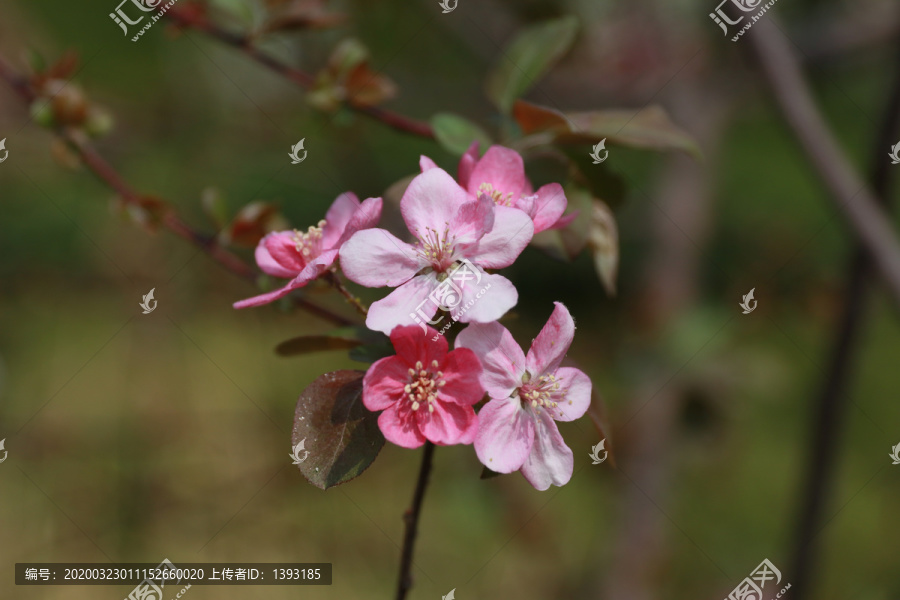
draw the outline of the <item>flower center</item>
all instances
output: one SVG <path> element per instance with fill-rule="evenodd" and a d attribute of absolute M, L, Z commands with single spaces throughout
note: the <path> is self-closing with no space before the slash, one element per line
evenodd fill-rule
<path fill-rule="evenodd" d="M 519 395 L 523 404 L 529 404 L 535 410 L 539 412 L 542 408 L 552 409 L 558 407 L 558 402 L 553 401 L 552 398 L 555 394 L 561 399 L 565 397 L 566 392 L 564 390 L 560 395 L 560 381 L 554 374 L 546 375 L 542 375 L 536 379 L 531 379 L 527 372 L 523 379 L 523 384 L 519 389 Z"/>
<path fill-rule="evenodd" d="M 495 204 L 501 206 L 512 207 L 514 203 L 513 193 L 504 194 L 499 190 L 495 189 L 491 183 L 482 183 L 479 188 L 479 194 L 484 194 L 491 198 Z"/>
<path fill-rule="evenodd" d="M 326 224 L 326 220 L 322 220 L 315 226 L 310 226 L 306 233 L 302 233 L 298 230 L 295 230 L 291 240 L 294 241 L 297 252 L 301 254 L 306 260 L 319 256 L 322 250 L 321 245 L 323 233 L 323 229 Z"/>
<path fill-rule="evenodd" d="M 446 270 L 449 266 L 453 264 L 453 256 L 455 251 L 455 247 L 449 239 L 449 224 L 441 235 L 437 230 L 431 228 L 427 229 L 425 235 L 419 235 L 418 229 L 416 232 L 417 238 L 415 245 L 424 259 L 430 263 L 435 271 L 442 272 Z"/>
<path fill-rule="evenodd" d="M 434 412 L 434 402 L 437 398 L 438 391 L 446 384 L 441 371 L 432 372 L 425 369 L 421 361 L 417 361 L 415 369 L 411 368 L 408 371 L 410 382 L 403 388 L 411 405 L 412 411 L 417 411 L 425 405 L 430 413 Z M 431 364 L 432 369 L 437 369 L 439 363 L 434 359 Z"/>

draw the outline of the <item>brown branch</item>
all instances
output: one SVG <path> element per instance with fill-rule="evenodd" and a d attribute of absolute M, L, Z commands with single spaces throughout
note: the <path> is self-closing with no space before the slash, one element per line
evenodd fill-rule
<path fill-rule="evenodd" d="M 764 74 L 786 119 L 807 155 L 833 197 L 835 203 L 870 256 L 896 302 L 900 305 L 900 245 L 890 224 L 890 218 L 880 206 L 874 195 L 851 166 L 815 104 L 799 63 L 789 41 L 778 29 L 774 15 L 768 15 L 749 32 L 751 45 Z"/>
<path fill-rule="evenodd" d="M 205 15 L 189 6 L 180 8 L 176 6 L 168 10 L 165 15 L 181 27 L 194 29 L 202 32 L 227 45 L 239 50 L 250 58 L 307 90 L 314 86 L 315 80 L 313 76 L 297 68 L 287 65 L 256 47 L 254 38 L 227 31 L 209 20 Z M 347 104 L 352 109 L 379 121 L 399 131 L 431 139 L 435 137 L 433 129 L 428 123 L 414 119 L 386 109 L 353 103 L 351 99 Z"/>
<path fill-rule="evenodd" d="M 402 553 L 396 600 L 405 600 L 409 591 L 412 587 L 412 578 L 411 573 L 415 540 L 417 535 L 419 517 L 432 466 L 433 454 L 436 446 L 431 441 L 426 441 L 421 465 L 411 507 L 404 513 L 405 532 Z"/>
<path fill-rule="evenodd" d="M 814 543 L 818 535 L 826 503 L 833 485 L 840 449 L 841 425 L 848 401 L 848 390 L 871 295 L 872 263 L 863 246 L 857 242 L 845 276 L 844 303 L 832 346 L 830 359 L 816 405 L 807 459 L 809 463 L 799 508 L 797 535 L 792 573 L 792 600 L 799 600 L 813 596 L 811 584 L 818 552 Z M 898 45 L 895 61 L 895 79 L 878 131 L 873 142 L 871 173 L 872 187 L 886 205 L 891 196 L 894 180 L 891 176 L 894 172 L 885 157 L 885 149 L 891 145 L 900 131 L 900 45 Z"/>
<path fill-rule="evenodd" d="M 132 188 L 121 176 L 87 141 L 82 133 L 74 128 L 58 127 L 53 130 L 59 138 L 65 141 L 80 158 L 85 166 L 100 180 L 117 193 L 125 204 L 142 208 L 144 197 Z M 232 273 L 252 282 L 256 279 L 257 274 L 247 263 L 220 245 L 216 236 L 204 235 L 194 230 L 167 205 L 167 209 L 162 214 L 161 223 L 165 228 L 203 251 L 211 258 Z M 0 77 L 8 83 L 28 105 L 39 96 L 29 82 L 12 68 L 3 56 L 0 56 Z M 293 296 L 295 303 L 301 308 L 319 317 L 341 326 L 355 324 L 351 320 L 317 305 L 303 298 Z"/>
<path fill-rule="evenodd" d="M 331 272 L 327 274 L 326 278 L 339 293 L 344 296 L 348 303 L 352 305 L 364 318 L 368 313 L 368 309 L 362 301 L 348 290 L 336 272 Z"/>

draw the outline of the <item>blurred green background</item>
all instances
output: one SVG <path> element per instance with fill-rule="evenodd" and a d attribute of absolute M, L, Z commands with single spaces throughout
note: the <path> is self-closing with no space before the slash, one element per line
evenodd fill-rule
<path fill-rule="evenodd" d="M 465 115 L 494 133 L 503 127 L 483 93 L 485 75 L 513 34 L 529 23 L 569 13 L 580 17 L 577 46 L 528 97 L 565 110 L 666 105 L 676 122 L 699 138 L 706 161 L 612 147 L 608 167 L 625 179 L 628 193 L 613 205 L 620 228 L 621 264 L 616 298 L 605 295 L 588 254 L 564 266 L 531 247 L 506 273 L 518 287 L 521 302 L 507 325 L 526 348 L 559 299 L 571 309 L 579 328 L 569 356 L 586 371 L 607 403 L 609 441 L 618 460 L 593 467 L 587 453 L 601 439 L 588 418 L 560 427 L 575 456 L 575 475 L 567 486 L 538 493 L 518 474 L 483 481 L 472 447 L 438 448 L 416 552 L 414 599 L 439 598 L 455 587 L 457 599 L 722 599 L 765 558 L 789 573 L 811 426 L 811 407 L 824 377 L 850 244 L 849 234 L 782 123 L 741 46 L 724 39 L 708 17 L 714 2 L 466 2 L 445 16 L 434 1 L 348 1 L 328 5 L 352 17 L 342 28 L 277 36 L 264 47 L 311 71 L 322 65 L 336 42 L 353 34 L 371 49 L 374 66 L 396 82 L 400 94 L 386 106 L 422 120 L 445 110 Z M 362 477 L 325 493 L 308 484 L 288 460 L 296 397 L 318 374 L 342 368 L 366 368 L 338 352 L 293 358 L 276 357 L 273 347 L 291 336 L 329 331 L 328 323 L 275 306 L 236 312 L 230 304 L 255 290 L 170 233 L 149 234 L 111 208 L 113 193 L 83 169 L 72 170 L 53 158 L 51 133 L 30 123 L 26 108 L 6 85 L 0 89 L 0 132 L 11 155 L 0 169 L 0 430 L 10 457 L 0 468 L 0 599 L 122 598 L 129 587 L 15 587 L 14 562 L 301 561 L 334 563 L 332 587 L 197 587 L 185 596 L 194 599 L 394 597 L 404 512 L 411 498 L 421 452 L 388 446 Z M 116 117 L 116 129 L 96 146 L 137 190 L 169 200 L 199 230 L 214 231 L 198 201 L 208 185 L 220 189 L 233 212 L 253 200 L 275 201 L 294 228 L 316 223 L 339 192 L 378 197 L 394 182 L 415 172 L 423 152 L 454 173 L 457 158 L 430 141 L 412 138 L 352 112 L 324 115 L 307 106 L 303 91 L 196 32 L 176 35 L 160 22 L 134 44 L 107 18 L 114 1 L 0 1 L 0 51 L 20 70 L 29 47 L 52 59 L 71 47 L 83 58 L 75 79 Z M 900 596 L 900 471 L 886 455 L 900 439 L 897 313 L 879 290 L 866 324 L 840 440 L 839 470 L 827 506 L 813 596 L 825 600 L 891 600 Z M 783 1 L 777 8 L 806 55 L 818 98 L 844 149 L 865 173 L 894 65 L 885 38 L 873 33 L 838 53 L 820 49 L 832 27 L 876 11 L 896 18 L 895 4 Z M 337 294 L 314 285 L 307 297 L 354 317 Z M 285 154 L 302 137 L 309 159 L 291 167 Z M 760 307 L 745 317 L 736 304 L 753 287 Z M 143 316 L 137 303 L 154 287 L 159 309 Z M 370 303 L 384 291 L 352 288 Z"/>

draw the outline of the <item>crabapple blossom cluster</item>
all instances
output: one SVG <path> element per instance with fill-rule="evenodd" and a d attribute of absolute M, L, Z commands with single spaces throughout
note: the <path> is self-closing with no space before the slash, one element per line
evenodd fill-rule
<path fill-rule="evenodd" d="M 394 290 L 370 306 L 366 319 L 367 328 L 388 334 L 396 354 L 374 362 L 363 378 L 362 402 L 369 411 L 379 412 L 378 424 L 386 439 L 400 447 L 417 448 L 427 441 L 438 445 L 473 444 L 478 458 L 490 470 L 501 473 L 519 472 L 539 491 L 566 484 L 573 474 L 573 455 L 559 433 L 556 421 L 571 421 L 585 415 L 591 400 L 591 381 L 580 369 L 560 366 L 574 338 L 575 323 L 567 308 L 559 302 L 526 355 L 498 320 L 519 302 L 514 284 L 499 273 L 485 272 L 510 266 L 538 232 L 567 225 L 576 215 L 564 215 L 567 202 L 562 186 L 553 182 L 535 191 L 525 172 L 522 156 L 510 149 L 494 145 L 480 159 L 477 142 L 461 157 L 456 180 L 427 157 L 420 158 L 421 173 L 412 180 L 400 201 L 400 211 L 410 237 L 408 242 L 376 226 L 381 214 L 382 199 L 373 197 L 361 203 L 352 193 L 340 195 L 319 224 L 306 230 L 269 233 L 256 248 L 256 263 L 267 274 L 291 280 L 278 290 L 236 303 L 235 308 L 267 304 L 339 267 L 349 280 L 366 287 L 388 287 Z M 472 278 L 459 278 L 453 289 L 467 309 L 454 315 L 441 302 L 426 302 L 463 264 L 478 269 L 478 288 Z M 446 338 L 430 327 L 416 325 L 410 317 L 417 313 L 430 320 L 440 311 L 467 325 L 457 336 L 452 351 Z M 488 401 L 476 412 L 486 393 Z"/>

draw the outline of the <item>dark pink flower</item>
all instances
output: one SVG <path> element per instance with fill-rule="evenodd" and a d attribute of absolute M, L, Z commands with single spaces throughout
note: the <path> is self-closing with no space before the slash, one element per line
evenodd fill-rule
<path fill-rule="evenodd" d="M 562 228 L 572 222 L 578 213 L 562 217 L 567 205 L 567 200 L 562 186 L 557 183 L 548 184 L 540 188 L 535 192 L 525 173 L 524 162 L 520 154 L 508 148 L 496 145 L 489 148 L 483 157 L 478 158 L 479 143 L 475 141 L 461 159 L 458 169 L 458 183 L 473 196 L 487 195 L 496 205 L 515 208 L 525 212 L 533 221 L 535 233 L 554 228 Z M 420 160 L 420 167 L 424 171 L 438 166 L 430 159 L 423 156 Z"/>
<path fill-rule="evenodd" d="M 495 472 L 510 473 L 519 470 L 537 490 L 546 490 L 552 485 L 562 486 L 571 478 L 574 464 L 573 455 L 561 436 L 555 421 L 572 421 L 584 415 L 590 405 L 591 381 L 581 370 L 560 365 L 574 338 L 574 321 L 565 306 L 557 302 L 550 318 L 534 341 L 526 357 L 507 329 L 498 323 L 472 324 L 460 333 L 456 341 L 457 348 L 471 348 L 481 361 L 483 370 L 481 380 L 491 400 L 479 412 L 479 429 L 475 441 L 476 454 L 482 463 Z"/>
<path fill-rule="evenodd" d="M 267 274 L 281 278 L 291 278 L 290 282 L 280 289 L 235 303 L 237 309 L 268 304 L 288 294 L 295 289 L 303 287 L 329 270 L 337 259 L 340 247 L 357 231 L 373 227 L 380 219 L 382 207 L 382 198 L 369 198 L 361 204 L 355 195 L 349 192 L 341 195 L 335 200 L 327 212 L 326 217 L 314 227 L 310 226 L 305 234 L 296 230 L 269 233 L 258 243 L 255 253 L 257 264 Z"/>
<path fill-rule="evenodd" d="M 432 328 L 424 337 L 417 325 L 395 327 L 390 337 L 397 354 L 377 361 L 370 367 L 363 380 L 363 403 L 370 411 L 383 411 L 378 419 L 379 427 L 388 441 L 405 448 L 418 448 L 427 440 L 439 445 L 471 444 L 475 438 L 478 422 L 473 406 L 483 398 L 484 390 L 479 380 L 481 366 L 475 354 L 469 349 L 458 349 L 448 352 L 448 342 Z"/>
<path fill-rule="evenodd" d="M 407 244 L 384 229 L 370 229 L 357 232 L 340 248 L 341 269 L 350 280 L 368 287 L 397 287 L 392 293 L 371 305 L 366 322 L 370 329 L 390 333 L 394 328 L 411 322 L 411 315 L 418 314 L 429 320 L 439 308 L 428 296 L 466 261 L 480 269 L 506 267 L 513 263 L 533 237 L 533 223 L 523 212 L 504 206 L 496 206 L 484 195 L 477 199 L 470 196 L 443 170 L 434 167 L 416 177 L 409 185 L 401 201 L 401 213 L 408 229 L 416 238 L 415 244 Z M 461 301 L 469 307 L 459 319 L 464 322 L 489 322 L 498 319 L 517 303 L 518 295 L 512 283 L 501 275 L 478 273 L 478 286 L 472 281 L 460 284 Z M 484 288 L 490 291 L 480 296 Z"/>

